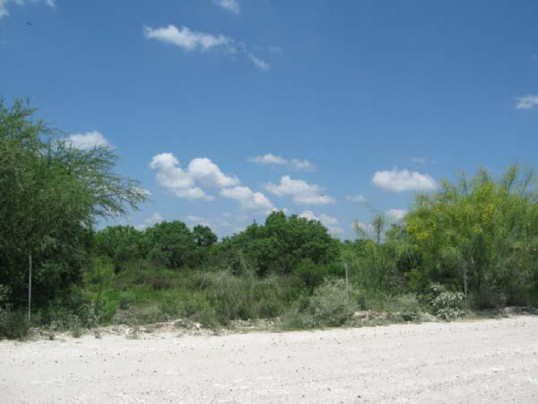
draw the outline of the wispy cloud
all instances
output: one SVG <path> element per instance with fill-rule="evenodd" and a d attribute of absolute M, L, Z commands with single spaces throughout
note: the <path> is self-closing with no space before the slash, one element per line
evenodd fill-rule
<path fill-rule="evenodd" d="M 221 48 L 229 50 L 233 49 L 233 40 L 223 35 L 215 35 L 207 33 L 190 30 L 188 27 L 182 27 L 178 28 L 172 24 L 167 26 L 158 28 L 144 27 L 144 35 L 146 39 L 155 40 L 175 45 L 187 51 L 207 51 L 212 49 Z"/>
<path fill-rule="evenodd" d="M 516 109 L 521 110 L 526 110 L 537 109 L 538 107 L 538 95 L 527 95 L 516 99 Z"/>
<path fill-rule="evenodd" d="M 217 217 L 209 217 L 193 215 L 189 215 L 185 218 L 188 223 L 193 227 L 197 225 L 200 225 L 209 227 L 213 230 L 220 231 L 227 229 L 233 225 L 230 222 L 230 217 L 225 213 Z"/>
<path fill-rule="evenodd" d="M 434 160 L 432 160 L 422 157 L 412 157 L 411 160 L 412 163 L 420 165 L 432 165 L 436 163 Z"/>
<path fill-rule="evenodd" d="M 214 3 L 218 6 L 234 14 L 239 15 L 240 13 L 240 6 L 238 1 L 236 0 L 214 0 Z"/>
<path fill-rule="evenodd" d="M 243 210 L 265 212 L 267 213 L 274 209 L 272 202 L 262 193 L 252 191 L 249 187 L 243 186 L 238 186 L 231 188 L 226 188 L 221 190 L 221 196 L 238 201 Z"/>
<path fill-rule="evenodd" d="M 386 214 L 388 217 L 398 221 L 403 219 L 407 213 L 407 210 L 401 209 L 390 209 L 386 211 Z"/>
<path fill-rule="evenodd" d="M 110 143 L 100 132 L 96 131 L 91 131 L 89 132 L 72 134 L 67 137 L 66 142 L 73 147 L 83 150 L 87 150 L 92 149 L 96 147 L 111 147 Z"/>
<path fill-rule="evenodd" d="M 248 160 L 248 161 L 259 164 L 266 165 L 276 165 L 285 166 L 292 169 L 299 171 L 315 171 L 316 166 L 308 160 L 304 159 L 296 159 L 298 158 L 287 159 L 281 156 L 270 154 L 272 153 L 266 153 L 268 154 L 251 157 Z"/>
<path fill-rule="evenodd" d="M 298 215 L 298 216 L 305 219 L 310 220 L 314 220 L 318 221 L 326 227 L 331 233 L 336 234 L 340 234 L 345 230 L 339 226 L 339 221 L 337 218 L 324 214 L 320 214 L 319 216 L 315 215 L 313 211 L 307 210 Z"/>
<path fill-rule="evenodd" d="M 0 18 L 8 16 L 10 14 L 8 6 L 12 4 L 19 6 L 24 6 L 30 4 L 35 4 L 42 3 L 54 9 L 55 5 L 55 0 L 0 0 Z"/>
<path fill-rule="evenodd" d="M 250 157 L 248 161 L 264 165 L 287 165 L 288 161 L 284 158 L 283 157 L 274 155 L 270 153 L 266 153 L 268 154 L 258 156 Z"/>
<path fill-rule="evenodd" d="M 280 47 L 272 45 L 273 46 L 269 46 L 268 51 L 272 54 L 282 54 L 283 52 L 283 51 Z"/>
<path fill-rule="evenodd" d="M 295 180 L 287 176 L 283 176 L 281 179 L 279 184 L 270 183 L 265 186 L 268 191 L 278 196 L 290 196 L 294 202 L 298 204 L 311 205 L 324 205 L 334 203 L 335 199 L 332 197 L 324 194 L 323 188 L 316 184 L 310 184 L 302 180 Z"/>
<path fill-rule="evenodd" d="M 372 179 L 373 184 L 380 188 L 390 191 L 396 192 L 411 191 L 425 191 L 437 189 L 437 183 L 431 176 L 414 171 L 404 170 L 399 170 L 395 168 L 389 171 L 376 171 Z"/>
<path fill-rule="evenodd" d="M 346 199 L 349 201 L 354 202 L 363 203 L 367 202 L 367 199 L 361 194 L 357 195 L 350 195 L 346 196 Z"/>
<path fill-rule="evenodd" d="M 316 170 L 316 166 L 309 161 L 308 160 L 304 160 L 293 158 L 290 162 L 291 169 L 292 168 L 301 171 L 314 171 Z"/>
<path fill-rule="evenodd" d="M 164 220 L 160 213 L 156 212 L 154 214 L 149 217 L 145 219 L 143 224 L 136 225 L 135 228 L 139 230 L 143 230 L 156 224 L 163 222 Z"/>
<path fill-rule="evenodd" d="M 249 60 L 251 61 L 254 66 L 263 71 L 269 71 L 270 69 L 270 64 L 263 60 L 255 56 L 251 53 L 248 53 Z"/>
<path fill-rule="evenodd" d="M 174 25 L 153 28 L 149 26 L 144 26 L 143 31 L 144 37 L 149 40 L 154 40 L 170 44 L 178 47 L 188 52 L 206 52 L 220 50 L 230 55 L 239 55 L 246 59 L 259 70 L 266 72 L 270 70 L 270 63 L 253 54 L 249 49 L 248 45 L 242 42 L 221 34 L 215 34 L 192 30 L 186 26 L 178 27 Z"/>

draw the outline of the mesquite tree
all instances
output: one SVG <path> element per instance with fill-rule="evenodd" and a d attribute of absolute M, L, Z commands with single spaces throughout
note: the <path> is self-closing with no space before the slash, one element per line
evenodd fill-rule
<path fill-rule="evenodd" d="M 90 150 L 78 150 L 59 133 L 50 129 L 41 121 L 33 119 L 35 111 L 19 100 L 11 107 L 6 107 L 0 98 L 0 283 L 9 286 L 11 290 L 11 300 L 14 305 L 23 305 L 28 276 L 27 271 L 28 256 L 32 254 L 35 271 L 33 281 L 37 302 L 53 299 L 78 280 L 87 250 L 86 246 L 89 232 L 96 221 L 101 218 L 124 214 L 129 208 L 133 208 L 146 199 L 146 194 L 135 181 L 121 177 L 113 171 L 117 158 L 113 151 L 106 147 L 96 147 Z"/>

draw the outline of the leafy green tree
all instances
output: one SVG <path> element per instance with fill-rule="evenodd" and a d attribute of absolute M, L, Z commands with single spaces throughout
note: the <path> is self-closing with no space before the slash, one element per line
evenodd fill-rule
<path fill-rule="evenodd" d="M 362 289 L 378 294 L 389 294 L 398 290 L 402 287 L 402 276 L 398 270 L 398 263 L 403 253 L 398 237 L 393 236 L 398 232 L 399 226 L 395 224 L 387 231 L 388 219 L 382 214 L 377 214 L 374 218 L 371 225 L 367 226 L 356 224 L 355 229 L 358 238 L 354 243 L 343 245 L 343 257 L 350 267 L 352 277 Z"/>
<path fill-rule="evenodd" d="M 134 208 L 147 198 L 137 182 L 121 177 L 113 171 L 117 158 L 111 149 L 100 147 L 87 151 L 76 149 L 59 134 L 51 130 L 41 121 L 33 119 L 35 111 L 19 101 L 7 108 L 0 99 L 0 284 L 8 285 L 12 289 L 13 303 L 21 305 L 27 281 L 28 256 L 32 255 L 35 268 L 35 298 L 42 301 L 49 300 L 78 280 L 86 256 L 89 232 L 98 219 L 124 214 L 130 207 Z"/>
<path fill-rule="evenodd" d="M 212 246 L 216 243 L 218 239 L 214 232 L 208 226 L 198 225 L 193 228 L 192 233 L 194 240 L 195 244 L 200 247 L 208 248 Z"/>
<path fill-rule="evenodd" d="M 131 226 L 119 226 L 109 226 L 100 231 L 96 232 L 94 237 L 95 251 L 97 255 L 103 255 L 109 257 L 112 261 L 116 272 L 120 270 L 125 263 L 143 259 L 147 257 L 147 244 L 145 236 L 143 232 L 138 230 Z"/>
<path fill-rule="evenodd" d="M 172 221 L 168 222 L 164 221 L 146 229 L 146 236 L 148 241 L 149 257 L 158 265 L 175 269 L 193 265 L 196 260 L 196 250 L 197 246 L 195 240 L 191 231 L 186 224 L 180 221 Z"/>
<path fill-rule="evenodd" d="M 296 269 L 301 261 L 308 260 L 314 265 L 325 265 L 333 262 L 339 258 L 339 242 L 331 237 L 327 230 L 319 221 L 306 219 L 293 215 L 288 217 L 282 212 L 273 212 L 267 217 L 264 225 L 252 224 L 244 231 L 223 242 L 228 245 L 228 252 L 232 252 L 232 256 L 239 257 L 234 265 L 239 266 L 246 262 L 253 267 L 262 275 L 267 273 L 290 274 Z"/>
<path fill-rule="evenodd" d="M 523 173 L 518 166 L 512 166 L 500 180 L 493 179 L 486 170 L 480 170 L 475 177 L 468 179 L 463 175 L 455 185 L 444 181 L 439 192 L 419 196 L 414 207 L 405 218 L 405 230 L 414 246 L 421 256 L 422 265 L 415 271 L 416 285 L 423 288 L 431 281 L 436 281 L 467 294 L 472 293 L 481 306 L 506 302 L 520 303 L 537 291 L 535 284 L 538 272 L 538 196 L 535 177 L 532 172 Z"/>

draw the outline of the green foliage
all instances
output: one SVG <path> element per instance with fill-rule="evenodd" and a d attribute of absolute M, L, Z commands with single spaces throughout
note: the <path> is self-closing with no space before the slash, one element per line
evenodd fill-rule
<path fill-rule="evenodd" d="M 310 259 L 303 259 L 293 270 L 292 275 L 292 279 L 295 287 L 300 290 L 305 290 L 310 293 L 324 281 L 332 273 L 331 268 L 327 265 L 315 265 Z"/>
<path fill-rule="evenodd" d="M 327 230 L 319 221 L 309 220 L 293 215 L 288 217 L 282 212 L 273 212 L 267 218 L 264 225 L 252 224 L 243 232 L 224 240 L 218 260 L 227 260 L 230 266 L 236 270 L 240 269 L 242 260 L 248 261 L 256 270 L 259 275 L 264 275 L 270 273 L 290 275 L 302 260 L 310 260 L 313 265 L 324 265 L 334 262 L 339 256 L 339 243 L 329 235 Z"/>
<path fill-rule="evenodd" d="M 405 218 L 405 230 L 409 241 L 420 255 L 421 267 L 415 269 L 415 279 L 418 288 L 424 289 L 431 280 L 476 296 L 495 295 L 498 304 L 527 302 L 536 291 L 532 281 L 538 270 L 538 217 L 537 192 L 533 173 L 522 173 L 518 167 L 511 167 L 501 179 L 496 181 L 483 169 L 471 180 L 463 176 L 457 185 L 444 182 L 440 191 L 430 195 L 423 195 L 418 198 L 415 206 Z"/>
<path fill-rule="evenodd" d="M 406 248 L 406 244 L 401 236 L 399 226 L 394 226 L 386 232 L 387 219 L 382 215 L 377 215 L 371 226 L 372 232 L 365 230 L 364 226 L 355 226 L 358 237 L 358 241 L 344 244 L 342 251 L 343 261 L 349 266 L 350 276 L 358 285 L 360 289 L 373 293 L 384 295 L 402 291 L 404 287 L 404 276 L 402 267 L 407 260 L 411 259 L 412 253 Z"/>
<path fill-rule="evenodd" d="M 39 306 L 68 290 L 70 286 L 80 280 L 80 272 L 87 258 L 89 235 L 91 227 L 98 218 L 109 217 L 125 213 L 128 207 L 135 207 L 147 197 L 135 183 L 112 172 L 117 158 L 111 149 L 100 147 L 86 151 L 76 149 L 63 140 L 62 136 L 46 127 L 42 122 L 33 120 L 34 110 L 17 101 L 8 109 L 0 99 L 0 283 L 10 286 L 12 290 L 12 304 L 22 307 L 27 281 L 28 255 L 32 255 L 36 277 L 34 281 L 34 302 Z"/>
<path fill-rule="evenodd" d="M 286 301 L 289 297 L 289 290 L 282 278 L 273 277 L 259 278 L 253 274 L 234 275 L 228 271 L 221 271 L 205 275 L 207 284 L 205 291 L 210 302 L 220 323 L 226 324 L 231 320 L 242 319 L 242 320 L 277 317 L 284 311 Z"/>
<path fill-rule="evenodd" d="M 182 222 L 176 220 L 171 222 L 162 222 L 146 230 L 146 235 L 149 247 L 149 257 L 156 265 L 176 269 L 192 265 L 195 257 L 196 243 L 189 228 Z"/>
<path fill-rule="evenodd" d="M 212 246 L 217 242 L 218 238 L 208 226 L 197 225 L 193 228 L 192 233 L 195 244 L 199 247 L 203 247 L 208 248 Z"/>
<path fill-rule="evenodd" d="M 391 244 L 378 244 L 371 240 L 366 240 L 362 245 L 359 251 L 350 263 L 354 279 L 356 279 L 361 288 L 373 291 L 384 292 L 394 291 L 398 283 L 398 275 L 395 255 Z"/>
<path fill-rule="evenodd" d="M 94 238 L 94 251 L 99 256 L 107 256 L 112 260 L 115 270 L 118 271 L 125 269 L 129 262 L 138 261 L 146 257 L 148 248 L 146 239 L 144 233 L 131 226 L 109 226 L 100 231 L 95 233 Z"/>
<path fill-rule="evenodd" d="M 0 284 L 0 340 L 4 338 L 11 339 L 23 339 L 28 335 L 29 331 L 26 314 L 20 311 L 13 311 L 9 303 L 9 299 L 11 292 L 10 288 L 8 286 Z"/>
<path fill-rule="evenodd" d="M 27 337 L 29 333 L 30 329 L 29 325 L 28 325 L 26 313 L 19 311 L 8 310 L 0 312 L 0 339 L 6 338 L 9 339 L 23 339 Z"/>
<path fill-rule="evenodd" d="M 309 302 L 308 311 L 316 325 L 327 326 L 339 326 L 343 324 L 350 318 L 353 313 L 353 307 L 349 300 L 348 292 L 346 292 L 344 280 L 338 279 L 336 280 L 328 280 L 316 289 L 311 297 Z"/>
<path fill-rule="evenodd" d="M 303 296 L 296 301 L 295 306 L 288 314 L 284 324 L 286 328 L 295 328 L 336 327 L 345 324 L 351 317 L 357 307 L 357 301 L 351 290 L 346 291 L 346 286 L 344 281 L 340 279 L 329 279 L 316 288 L 311 296 Z"/>
<path fill-rule="evenodd" d="M 430 285 L 429 291 L 426 295 L 426 299 L 434 314 L 439 318 L 448 321 L 463 317 L 465 313 L 463 309 L 465 304 L 465 297 L 463 293 L 459 292 L 453 292 L 446 290 L 445 286 L 435 283 Z"/>
<path fill-rule="evenodd" d="M 392 224 L 384 215 L 377 215 L 369 227 L 357 227 L 358 240 L 341 243 L 329 235 L 328 230 L 318 221 L 273 211 L 262 224 L 254 223 L 241 232 L 220 241 L 208 226 L 197 225 L 192 230 L 180 221 L 163 222 L 140 231 L 131 226 L 111 226 L 96 232 L 92 229 L 97 220 L 123 214 L 147 198 L 136 182 L 113 173 L 117 158 L 109 148 L 75 149 L 65 138 L 34 118 L 34 111 L 18 101 L 9 109 L 0 101 L 0 337 L 22 338 L 29 328 L 23 313 L 28 283 L 27 271 L 29 254 L 33 260 L 34 321 L 58 330 L 71 329 L 77 336 L 86 328 L 117 321 L 133 325 L 183 318 L 214 327 L 231 321 L 286 316 L 288 326 L 301 328 L 344 325 L 356 308 L 395 313 L 393 319 L 409 321 L 420 317 L 423 304 L 439 317 L 448 320 L 462 316 L 465 304 L 480 308 L 511 304 L 538 304 L 538 194 L 534 175 L 512 166 L 502 178 L 496 181 L 483 169 L 471 180 L 462 176 L 457 185 L 445 181 L 438 192 L 418 196 L 414 206 L 401 224 Z M 350 291 L 345 291 L 343 263 L 349 271 Z"/>

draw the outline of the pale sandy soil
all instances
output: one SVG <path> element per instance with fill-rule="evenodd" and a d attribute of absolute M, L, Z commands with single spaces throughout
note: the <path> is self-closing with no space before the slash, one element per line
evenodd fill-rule
<path fill-rule="evenodd" d="M 170 331 L 144 335 L 137 339 L 129 339 L 124 336 L 108 335 L 100 339 L 90 336 L 51 341 L 45 340 L 24 343 L 0 342 L 0 403 L 57 403 L 258 402 L 448 402 L 497 402 L 538 403 L 538 316 L 518 316 L 508 319 L 450 323 L 430 323 L 418 325 L 396 325 L 371 328 L 341 329 L 311 332 L 237 334 L 224 336 L 178 336 Z"/>

